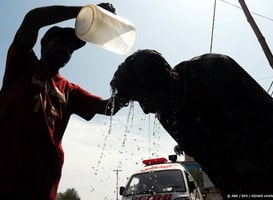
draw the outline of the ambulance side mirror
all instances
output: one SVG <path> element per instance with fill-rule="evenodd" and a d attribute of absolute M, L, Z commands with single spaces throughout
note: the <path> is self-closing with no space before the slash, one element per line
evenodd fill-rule
<path fill-rule="evenodd" d="M 126 187 L 121 186 L 119 189 L 119 194 L 122 195 L 123 195 L 125 188 Z"/>

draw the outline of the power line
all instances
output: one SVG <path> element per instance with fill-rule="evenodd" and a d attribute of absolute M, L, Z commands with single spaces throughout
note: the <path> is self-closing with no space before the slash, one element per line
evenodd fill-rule
<path fill-rule="evenodd" d="M 216 6 L 216 1 L 218 0 L 215 0 L 214 4 L 213 19 L 212 25 L 211 38 L 210 49 L 210 53 L 212 53 L 213 38 L 214 34 L 214 28 L 215 20 Z"/>
<path fill-rule="evenodd" d="M 260 17 L 268 20 L 273 21 L 273 19 L 268 17 L 255 12 L 249 12 L 252 14 Z M 220 0 L 223 2 L 230 5 L 239 9 L 243 9 L 241 7 L 236 5 L 224 0 Z"/>

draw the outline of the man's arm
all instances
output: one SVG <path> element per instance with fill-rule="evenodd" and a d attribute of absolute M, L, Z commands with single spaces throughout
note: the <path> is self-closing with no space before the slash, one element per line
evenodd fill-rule
<path fill-rule="evenodd" d="M 38 34 L 39 29 L 45 26 L 53 24 L 64 21 L 69 19 L 76 18 L 78 13 L 82 7 L 78 6 L 46 6 L 48 7 L 44 7 L 36 8 L 28 12 L 25 16 L 22 23 L 17 32 L 15 36 L 14 41 L 15 45 L 25 49 L 27 51 L 32 49 L 36 42 L 36 41 Z"/>

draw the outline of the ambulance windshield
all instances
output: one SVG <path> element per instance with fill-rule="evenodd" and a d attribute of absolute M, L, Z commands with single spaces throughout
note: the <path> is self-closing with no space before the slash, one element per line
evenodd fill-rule
<path fill-rule="evenodd" d="M 150 194 L 177 192 L 185 192 L 186 190 L 183 175 L 181 171 L 179 170 L 163 170 L 161 171 L 155 171 L 143 173 L 136 174 L 132 176 L 125 190 L 123 195 L 126 196 L 133 195 L 146 194 Z"/>

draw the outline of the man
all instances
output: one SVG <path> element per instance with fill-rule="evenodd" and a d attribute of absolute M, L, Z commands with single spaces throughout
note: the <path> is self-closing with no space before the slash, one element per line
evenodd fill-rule
<path fill-rule="evenodd" d="M 62 137 L 68 123 L 71 114 L 76 114 L 87 120 L 91 120 L 95 114 L 101 114 L 108 115 L 116 113 L 124 104 L 119 99 L 105 100 L 86 91 L 77 85 L 68 81 L 59 74 L 59 70 L 66 65 L 74 51 L 86 44 L 75 36 L 74 28 L 63 28 L 55 26 L 49 29 L 41 40 L 41 59 L 37 58 L 33 50 L 38 34 L 39 29 L 45 26 L 53 24 L 76 17 L 81 8 L 77 6 L 65 7 L 67 6 L 48 6 L 34 9 L 27 13 L 22 23 L 17 32 L 8 52 L 5 72 L 0 97 L 0 125 L 1 141 L 0 150 L 1 154 L 0 181 L 0 196 L 4 199 L 26 199 L 53 200 L 55 199 L 63 165 L 64 155 L 61 144 Z M 100 6 L 115 13 L 114 7 L 110 4 L 103 2 Z M 112 109 L 112 103 L 116 106 Z"/>
<path fill-rule="evenodd" d="M 138 101 L 141 107 L 145 113 L 155 113 L 162 125 L 177 142 L 186 154 L 192 156 L 199 163 L 215 185 L 221 190 L 224 198 L 234 194 L 272 194 L 273 160 L 273 103 L 272 99 L 234 60 L 227 56 L 218 54 L 208 54 L 196 57 L 188 61 L 181 62 L 172 69 L 165 59 L 158 52 L 151 50 L 139 50 L 130 56 L 120 65 L 111 82 L 112 88 L 116 90 L 118 96 L 130 100 Z"/>

